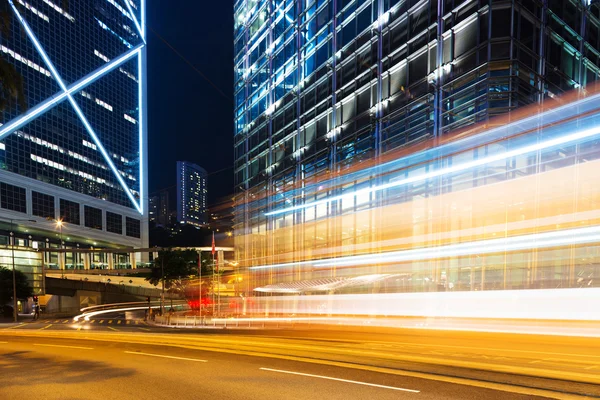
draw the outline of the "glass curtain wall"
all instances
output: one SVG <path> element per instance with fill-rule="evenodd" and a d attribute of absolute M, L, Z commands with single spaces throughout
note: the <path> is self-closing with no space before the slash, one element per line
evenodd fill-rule
<path fill-rule="evenodd" d="M 241 269 L 284 262 L 299 262 L 325 252 L 332 258 L 345 254 L 344 246 L 363 244 L 373 252 L 383 234 L 373 223 L 373 207 L 386 207 L 390 197 L 406 195 L 391 192 L 384 195 L 362 194 L 349 201 L 317 204 L 314 209 L 269 216 L 277 208 L 297 206 L 400 178 L 382 175 L 338 184 L 334 177 L 389 154 L 428 140 L 442 140 L 451 132 L 476 123 L 488 123 L 489 119 L 528 104 L 551 102 L 566 90 L 582 90 L 599 76 L 599 5 L 576 1 L 479 1 L 323 0 L 281 1 L 239 0 L 234 5 L 235 115 L 236 254 Z M 435 188 L 440 194 L 449 188 L 446 183 L 424 181 L 410 189 L 427 199 Z M 280 280 L 270 272 L 261 272 L 255 282 L 248 278 L 247 290 Z M 309 194 L 307 187 L 326 179 L 331 188 Z M 470 287 L 476 287 L 479 278 L 463 275 L 455 280 L 456 288 L 468 280 Z M 541 162 L 518 160 L 525 170 L 540 168 Z M 312 279 L 298 269 L 283 280 Z M 501 172 L 493 173 L 486 167 L 486 180 L 500 179 Z M 336 276 L 337 268 L 327 268 L 319 275 Z M 407 232 L 415 229 L 410 219 L 401 225 Z M 339 217 L 347 212 L 353 215 L 352 219 Z M 450 187 L 460 187 L 454 178 Z M 477 152 L 495 151 L 486 147 Z M 435 164 L 419 168 L 439 168 Z M 474 184 L 464 178 L 463 185 Z"/>

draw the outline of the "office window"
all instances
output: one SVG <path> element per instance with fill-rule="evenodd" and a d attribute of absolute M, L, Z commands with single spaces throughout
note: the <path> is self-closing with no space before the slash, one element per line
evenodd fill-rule
<path fill-rule="evenodd" d="M 33 191 L 32 190 L 32 215 L 45 218 L 54 219 L 55 215 L 54 196 L 49 195 Z"/>
<path fill-rule="evenodd" d="M 106 211 L 106 216 L 106 230 L 109 232 L 113 233 L 122 234 L 122 216 L 119 214 L 114 213 Z"/>
<path fill-rule="evenodd" d="M 136 238 L 140 238 L 140 231 L 141 233 L 140 224 L 140 220 L 134 219 L 135 218 L 126 217 L 126 236 L 134 237 Z"/>
<path fill-rule="evenodd" d="M 102 230 L 102 210 L 93 207 L 85 206 L 84 211 L 84 218 L 85 226 L 90 228 Z"/>
<path fill-rule="evenodd" d="M 8 184 L 4 183 L 0 183 L 0 204 L 1 208 L 24 213 L 26 212 L 26 190 L 23 188 Z"/>
<path fill-rule="evenodd" d="M 64 222 L 79 225 L 80 223 L 80 214 L 79 203 L 74 202 L 63 199 L 60 199 L 60 216 L 63 221 Z"/>

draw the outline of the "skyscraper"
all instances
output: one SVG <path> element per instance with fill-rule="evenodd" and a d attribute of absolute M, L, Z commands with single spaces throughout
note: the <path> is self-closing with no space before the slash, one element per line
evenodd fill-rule
<path fill-rule="evenodd" d="M 0 33 L 0 53 L 3 70 L 12 72 L 2 84 L 15 84 L 13 93 L 3 93 L 6 104 L 0 117 L 0 184 L 2 188 L 0 220 L 13 219 L 17 236 L 24 235 L 30 229 L 29 240 L 54 245 L 59 235 L 55 220 L 64 221 L 61 231 L 68 246 L 80 245 L 148 247 L 147 181 L 145 87 L 145 0 L 89 0 L 74 2 L 63 2 L 51 0 L 9 0 L 3 3 L 1 11 L 9 23 L 8 29 Z M 13 229 L 5 223 L 1 226 L 4 234 Z"/>
<path fill-rule="evenodd" d="M 198 226 L 206 225 L 208 221 L 207 216 L 207 172 L 202 168 L 195 164 L 184 161 L 177 161 L 177 218 L 180 223 Z"/>
<path fill-rule="evenodd" d="M 318 180 L 334 176 L 369 160 L 380 159 L 393 151 L 430 138 L 443 138 L 448 132 L 501 115 L 524 105 L 551 101 L 565 91 L 584 88 L 598 77 L 600 61 L 600 9 L 597 2 L 574 0 L 524 1 L 429 0 L 322 0 L 286 1 L 238 0 L 234 6 L 235 125 L 234 129 L 235 185 L 237 204 L 235 218 L 237 256 L 244 267 L 277 263 L 283 253 L 300 262 L 307 255 L 299 251 L 344 243 L 343 228 L 307 233 L 299 227 L 309 220 L 321 220 L 386 202 L 385 197 L 358 199 L 351 206 L 330 203 L 308 210 L 298 209 L 306 204 L 374 185 L 372 181 L 365 180 L 347 183 L 328 192 L 318 188 L 305 189 Z M 261 272 L 257 285 L 290 278 Z M 284 227 L 288 236 L 278 239 L 271 236 Z M 285 213 L 272 213 L 283 208 L 290 209 Z M 368 225 L 353 228 L 369 230 Z"/>

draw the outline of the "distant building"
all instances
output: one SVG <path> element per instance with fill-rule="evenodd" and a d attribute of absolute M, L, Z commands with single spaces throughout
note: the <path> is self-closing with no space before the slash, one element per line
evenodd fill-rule
<path fill-rule="evenodd" d="M 159 226 L 166 226 L 170 224 L 169 194 L 168 190 L 162 190 L 157 194 L 153 196 L 149 197 L 149 221 L 153 222 Z"/>
<path fill-rule="evenodd" d="M 150 196 L 149 198 L 148 205 L 148 209 L 149 221 L 152 222 L 157 222 L 158 213 L 160 197 L 155 195 L 156 196 Z"/>
<path fill-rule="evenodd" d="M 157 212 L 157 221 L 156 221 L 158 225 L 166 226 L 170 224 L 170 220 L 169 216 L 170 214 L 169 199 L 169 194 L 168 190 L 163 190 L 158 193 L 159 200 Z"/>
<path fill-rule="evenodd" d="M 177 219 L 180 223 L 189 224 L 197 226 L 203 226 L 207 224 L 207 173 L 204 169 L 193 163 L 182 161 L 177 161 Z"/>

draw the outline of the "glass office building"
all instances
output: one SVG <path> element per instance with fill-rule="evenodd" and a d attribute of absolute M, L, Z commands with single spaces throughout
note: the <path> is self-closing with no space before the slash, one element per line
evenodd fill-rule
<path fill-rule="evenodd" d="M 145 92 L 145 0 L 89 0 L 74 2 L 64 2 L 52 0 L 9 0 L 0 8 L 6 25 L 0 33 L 0 57 L 7 85 L 13 85 L 12 93 L 4 92 L 0 131 L 0 221 L 5 243 L 8 231 L 15 229 L 26 247 L 48 247 L 57 245 L 61 239 L 66 246 L 147 247 L 147 182 Z M 55 220 L 63 220 L 62 232 L 56 227 Z"/>
<path fill-rule="evenodd" d="M 193 163 L 182 161 L 177 161 L 177 219 L 182 224 L 190 224 L 196 226 L 202 226 L 206 225 L 208 221 L 207 208 L 207 171 Z"/>
<path fill-rule="evenodd" d="M 293 292 L 299 287 L 328 290 L 329 286 L 314 285 L 313 279 L 335 279 L 340 271 L 337 264 L 322 265 L 316 274 L 298 266 L 284 273 L 261 267 L 282 263 L 299 264 L 320 257 L 340 257 L 362 252 L 399 250 L 393 246 L 381 247 L 377 219 L 360 211 L 389 205 L 399 195 L 382 192 L 353 197 L 353 201 L 341 204 L 341 194 L 381 185 L 388 180 L 379 171 L 352 181 L 337 181 L 332 177 L 349 173 L 374 160 L 389 161 L 402 151 L 419 152 L 417 145 L 443 140 L 454 131 L 489 124 L 490 119 L 530 104 L 553 104 L 560 94 L 573 90 L 584 93 L 589 84 L 597 79 L 600 65 L 600 9 L 597 2 L 574 0 L 525 1 L 477 0 L 322 0 L 280 1 L 238 0 L 234 6 L 235 120 L 236 253 L 243 270 L 248 272 L 248 292 L 258 288 L 267 293 Z M 488 287 L 472 275 L 454 279 L 453 288 L 469 291 Z M 413 277 L 432 281 L 427 291 L 449 286 L 438 265 L 436 273 Z M 424 197 L 438 196 L 441 183 L 424 183 Z M 494 288 L 529 288 L 531 284 L 509 283 L 502 277 L 502 284 L 490 283 Z M 374 261 L 372 269 L 361 269 L 360 276 L 385 272 Z M 361 224 L 341 217 L 348 213 L 364 219 Z M 413 229 L 413 216 L 405 217 L 404 229 Z M 345 247 L 363 244 L 361 251 Z M 367 290 L 364 283 L 353 291 Z M 425 241 L 419 244 L 426 247 L 433 244 Z M 314 208 L 304 206 L 316 202 Z"/>

